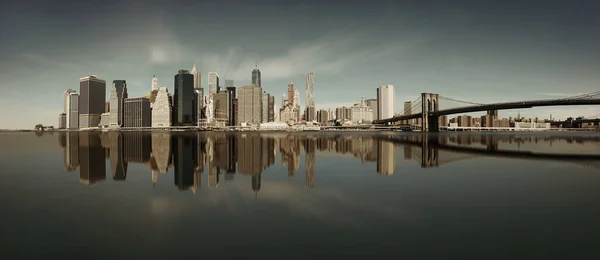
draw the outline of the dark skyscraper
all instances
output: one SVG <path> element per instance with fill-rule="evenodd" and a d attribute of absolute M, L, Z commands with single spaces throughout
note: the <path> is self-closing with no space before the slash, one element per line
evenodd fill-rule
<path fill-rule="evenodd" d="M 122 127 L 124 123 L 124 114 L 123 109 L 124 105 L 124 101 L 128 96 L 126 84 L 126 80 L 113 80 L 113 86 L 111 90 L 110 101 L 110 126 L 115 127 Z"/>
<path fill-rule="evenodd" d="M 233 80 L 231 80 L 231 86 L 225 88 L 228 93 L 229 103 L 229 116 L 228 114 L 229 121 L 228 123 L 230 126 L 234 126 L 236 122 L 236 107 L 235 107 L 237 102 L 233 101 L 237 99 L 236 93 L 236 89 L 233 85 Z M 227 85 L 227 81 L 226 79 L 226 83 Z"/>
<path fill-rule="evenodd" d="M 194 78 L 192 74 L 190 74 L 188 70 L 179 70 L 178 74 L 175 75 L 174 80 L 173 114 L 172 119 L 173 126 L 193 126 L 197 124 L 194 121 L 194 91 L 193 86 L 194 82 Z"/>
<path fill-rule="evenodd" d="M 261 73 L 259 69 L 257 68 L 257 64 L 256 67 L 252 72 L 252 85 L 254 85 L 258 87 L 261 87 Z"/>
<path fill-rule="evenodd" d="M 96 76 L 92 75 L 80 79 L 79 111 L 79 122 L 80 128 L 97 127 L 100 122 L 101 114 L 105 112 L 106 92 L 106 82 Z"/>

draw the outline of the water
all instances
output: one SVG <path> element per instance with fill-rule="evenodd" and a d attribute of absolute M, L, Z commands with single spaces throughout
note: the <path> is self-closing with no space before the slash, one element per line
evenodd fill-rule
<path fill-rule="evenodd" d="M 0 133 L 0 202 L 2 221 L 2 259 L 68 257 L 104 259 L 186 257 L 223 259 L 232 258 L 299 259 L 361 256 L 376 259 L 424 258 L 547 259 L 598 258 L 597 244 L 600 234 L 600 136 L 594 133 L 450 133 L 430 134 L 390 132 L 368 133 L 288 133 L 274 134 L 242 133 L 129 133 L 58 133 L 38 135 L 31 133 Z"/>

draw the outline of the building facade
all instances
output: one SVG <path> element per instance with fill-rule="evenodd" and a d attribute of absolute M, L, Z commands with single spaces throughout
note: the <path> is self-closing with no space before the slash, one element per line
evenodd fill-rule
<path fill-rule="evenodd" d="M 67 112 L 68 110 L 66 117 L 66 125 L 68 129 L 78 129 L 79 127 L 79 95 L 76 93 L 70 93 L 69 96 L 67 104 Z"/>
<path fill-rule="evenodd" d="M 373 114 L 372 110 L 373 110 L 371 107 L 366 105 L 363 98 L 361 98 L 361 102 L 359 104 L 355 104 L 351 109 L 351 120 L 352 122 L 361 123 L 369 123 L 373 121 L 373 117 L 372 119 Z"/>
<path fill-rule="evenodd" d="M 58 129 L 65 129 L 66 127 L 66 115 L 68 114 L 64 113 L 60 113 L 59 115 L 58 122 Z"/>
<path fill-rule="evenodd" d="M 306 74 L 306 99 L 305 120 L 308 121 L 314 121 L 315 119 L 315 109 L 314 76 L 314 72 L 310 72 Z"/>
<path fill-rule="evenodd" d="M 151 116 L 150 99 L 143 97 L 136 98 L 129 98 L 125 99 L 124 104 L 124 116 L 125 118 L 124 123 L 124 127 L 151 127 Z"/>
<path fill-rule="evenodd" d="M 378 106 L 377 99 L 366 99 L 365 102 L 366 105 L 372 108 L 373 113 L 372 117 L 374 121 L 375 120 L 378 118 Z"/>
<path fill-rule="evenodd" d="M 330 115 L 329 111 L 322 109 L 320 109 L 317 113 L 317 122 L 321 123 L 322 124 L 326 123 L 330 120 L 329 115 Z"/>
<path fill-rule="evenodd" d="M 169 97 L 168 89 L 165 87 L 161 87 L 158 92 L 151 114 L 151 127 L 170 127 L 171 125 L 172 106 L 171 101 Z"/>
<path fill-rule="evenodd" d="M 174 75 L 174 88 L 172 124 L 174 126 L 194 126 L 198 124 L 194 119 L 195 112 L 193 107 L 194 101 L 194 91 L 193 87 L 194 81 L 193 75 L 188 72 L 188 70 L 179 70 L 178 74 Z"/>
<path fill-rule="evenodd" d="M 217 93 L 219 84 L 219 76 L 217 72 L 208 72 L 208 94 L 209 96 Z"/>
<path fill-rule="evenodd" d="M 395 104 L 395 96 L 394 87 L 391 85 L 383 85 L 378 88 L 377 91 L 378 115 L 380 120 L 383 119 L 391 118 L 394 116 Z"/>
<path fill-rule="evenodd" d="M 64 108 L 63 113 L 68 113 L 67 104 L 69 97 L 70 94 L 72 93 L 76 93 L 76 91 L 72 89 L 68 88 L 70 89 L 67 89 L 64 93 Z"/>
<path fill-rule="evenodd" d="M 229 121 L 230 107 L 229 91 L 221 91 L 213 95 L 214 111 L 214 116 L 215 122 L 217 122 L 223 125 L 227 125 Z"/>
<path fill-rule="evenodd" d="M 229 121 L 228 125 L 232 126 L 236 125 L 236 118 L 237 114 L 236 110 L 237 100 L 236 89 L 233 85 L 233 80 L 226 80 L 226 86 L 225 90 L 228 92 L 229 104 L 229 116 L 228 114 Z"/>
<path fill-rule="evenodd" d="M 123 125 L 124 115 L 123 111 L 124 101 L 128 96 L 126 84 L 126 80 L 114 80 L 113 85 L 111 89 L 110 104 L 110 116 L 109 114 L 110 120 L 110 127 L 122 127 Z"/>
<path fill-rule="evenodd" d="M 105 111 L 106 93 L 106 81 L 94 75 L 91 75 L 80 79 L 79 109 L 79 120 L 80 128 L 96 127 L 100 124 L 101 114 Z"/>
<path fill-rule="evenodd" d="M 252 85 L 251 85 L 238 88 L 238 120 L 240 124 L 245 123 L 260 124 L 262 121 L 262 88 Z"/>
<path fill-rule="evenodd" d="M 269 116 L 269 103 L 270 95 L 265 91 L 263 91 L 262 98 L 262 118 L 261 122 L 264 123 L 268 122 Z"/>
<path fill-rule="evenodd" d="M 275 120 L 275 97 L 271 95 L 269 96 L 268 105 L 268 122 L 274 122 Z"/>
<path fill-rule="evenodd" d="M 257 68 L 255 68 L 252 72 L 252 85 L 254 85 L 258 87 L 262 88 L 261 81 L 261 73 L 259 69 Z"/>

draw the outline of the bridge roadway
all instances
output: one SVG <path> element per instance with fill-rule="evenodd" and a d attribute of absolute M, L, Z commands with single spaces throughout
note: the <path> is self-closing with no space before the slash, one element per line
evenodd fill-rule
<path fill-rule="evenodd" d="M 551 106 L 593 105 L 600 105 L 600 99 L 575 99 L 571 100 L 567 99 L 560 99 L 556 100 L 547 100 L 525 101 L 500 103 L 480 105 L 462 107 L 433 111 L 429 112 L 428 116 L 439 117 L 439 116 L 456 114 L 474 112 L 497 110 L 516 109 L 520 109 L 536 107 Z M 404 120 L 422 118 L 423 114 L 422 112 L 408 115 L 403 115 L 381 120 L 377 120 L 373 121 L 373 124 L 384 124 Z"/>

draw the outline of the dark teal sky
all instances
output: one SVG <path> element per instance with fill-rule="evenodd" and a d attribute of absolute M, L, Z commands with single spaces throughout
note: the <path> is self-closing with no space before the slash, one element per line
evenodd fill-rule
<path fill-rule="evenodd" d="M 563 97 L 600 90 L 600 1 L 480 1 L 470 0 L 448 1 L 255 1 L 233 1 L 122 1 L 103 1 L 93 4 L 86 1 L 5 1 L 0 4 L 0 67 L 0 105 L 6 113 L 0 114 L 0 128 L 31 128 L 37 123 L 57 126 L 57 118 L 62 109 L 62 92 L 69 87 L 78 90 L 78 78 L 94 73 L 110 83 L 116 79 L 127 79 L 130 96 L 142 96 L 150 90 L 152 74 L 159 76 L 159 84 L 172 90 L 173 76 L 179 69 L 190 69 L 195 62 L 202 74 L 202 84 L 207 86 L 206 73 L 217 70 L 222 79 L 234 79 L 237 87 L 249 83 L 256 59 L 263 76 L 263 88 L 276 97 L 277 106 L 290 78 L 300 90 L 302 104 L 304 104 L 304 72 L 315 72 L 316 109 L 355 104 L 361 97 L 374 98 L 376 86 L 391 83 L 396 89 L 397 113 L 402 111 L 402 101 L 414 100 L 421 92 L 431 92 L 464 100 L 486 102 Z M 522 116 L 559 117 L 600 114 L 600 106 L 532 109 L 520 111 Z M 518 111 L 501 111 L 500 116 L 515 116 Z"/>

